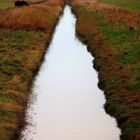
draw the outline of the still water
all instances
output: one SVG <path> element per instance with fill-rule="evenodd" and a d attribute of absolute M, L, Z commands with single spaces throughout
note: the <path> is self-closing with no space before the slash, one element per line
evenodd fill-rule
<path fill-rule="evenodd" d="M 33 94 L 30 100 L 32 103 L 29 107 L 27 111 L 27 121 L 30 123 L 26 126 L 25 131 L 22 132 L 23 136 L 22 140 L 119 140 L 120 131 L 117 127 L 115 119 L 106 114 L 104 110 L 103 106 L 105 102 L 105 98 L 102 91 L 97 86 L 98 81 L 97 72 L 93 68 L 92 62 L 93 58 L 87 50 L 85 45 L 84 45 L 76 38 L 75 33 L 75 28 L 76 20 L 75 16 L 71 12 L 71 8 L 67 5 L 64 10 L 64 13 L 59 22 L 56 28 L 50 48 L 45 57 L 45 59 L 40 69 L 40 71 L 34 83 L 33 88 Z M 35 99 L 34 104 L 32 99 Z"/>

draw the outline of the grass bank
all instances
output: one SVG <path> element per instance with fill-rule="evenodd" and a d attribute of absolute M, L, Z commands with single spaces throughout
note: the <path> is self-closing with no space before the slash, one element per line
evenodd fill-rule
<path fill-rule="evenodd" d="M 2 1 L 0 1 L 0 9 L 4 9 L 14 7 L 14 2 L 9 0 L 10 1 L 6 0 L 8 1 L 4 0 Z"/>
<path fill-rule="evenodd" d="M 36 74 L 41 63 L 45 52 L 51 39 L 55 26 L 63 10 L 63 0 L 49 0 L 46 2 L 27 7 L 21 8 L 17 8 L 5 11 L 5 13 L 0 14 L 0 74 L 0 140 L 15 140 L 19 137 L 21 129 L 25 124 L 25 119 L 24 117 L 27 103 L 30 92 L 33 79 Z"/>
<path fill-rule="evenodd" d="M 129 11 L 140 12 L 140 1 L 138 0 L 97 0 L 100 2 L 106 3 L 118 6 L 119 7 L 125 9 Z"/>
<path fill-rule="evenodd" d="M 76 31 L 77 31 L 78 38 L 88 46 L 88 50 L 92 53 L 95 58 L 94 61 L 94 65 L 95 69 L 99 72 L 99 87 L 105 91 L 105 95 L 107 100 L 105 106 L 106 111 L 117 119 L 118 124 L 122 131 L 121 140 L 140 140 L 140 108 L 139 110 L 140 102 L 140 56 L 139 57 L 140 50 L 139 43 L 140 45 L 140 26 L 139 22 L 140 16 L 139 14 L 133 13 L 107 5 L 102 4 L 97 2 L 93 3 L 89 0 L 71 0 L 70 3 L 72 6 L 73 11 L 76 15 L 77 19 Z"/>

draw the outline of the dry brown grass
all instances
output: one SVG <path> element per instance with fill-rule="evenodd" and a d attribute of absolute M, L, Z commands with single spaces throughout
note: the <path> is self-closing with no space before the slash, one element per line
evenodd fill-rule
<path fill-rule="evenodd" d="M 12 29 L 17 30 L 23 30 L 21 29 L 28 30 L 32 30 L 48 32 L 51 27 L 52 25 L 53 27 L 53 23 L 55 16 L 59 15 L 61 11 L 61 6 L 62 8 L 63 4 L 62 0 L 52 1 L 48 0 L 50 1 L 38 4 L 31 5 L 28 7 L 16 8 L 10 9 L 6 11 L 2 14 L 0 14 L 0 28 Z"/>
<path fill-rule="evenodd" d="M 16 8 L 6 10 L 2 13 L 0 13 L 0 140 L 16 140 L 20 134 L 21 128 L 25 125 L 25 121 L 24 117 L 27 103 L 33 79 L 36 74 L 41 63 L 45 52 L 51 39 L 54 29 L 59 17 L 63 10 L 63 0 L 49 0 L 43 3 L 33 4 L 28 7 Z"/>

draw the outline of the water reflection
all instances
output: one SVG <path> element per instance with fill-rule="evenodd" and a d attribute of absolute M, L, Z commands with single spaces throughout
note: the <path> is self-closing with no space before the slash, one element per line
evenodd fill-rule
<path fill-rule="evenodd" d="M 72 16 L 70 7 L 66 6 L 63 17 L 61 19 L 57 27 L 51 44 L 50 49 L 46 56 L 45 60 L 38 75 L 33 88 L 34 94 L 37 93 L 37 100 L 35 104 L 32 108 L 35 110 L 36 114 L 35 117 L 33 114 L 33 122 L 36 122 L 36 133 L 34 133 L 32 125 L 28 125 L 26 131 L 22 133 L 25 136 L 21 139 L 30 140 L 69 140 L 119 140 L 120 130 L 116 126 L 115 120 L 106 114 L 103 108 L 103 104 L 105 103 L 105 99 L 103 94 L 101 90 L 99 90 L 97 86 L 98 80 L 96 71 L 92 68 L 92 62 L 93 58 L 87 51 L 85 46 L 75 37 L 75 26 L 76 20 L 73 14 Z M 27 117 L 29 117 L 31 113 L 31 108 L 29 108 L 27 113 Z M 31 132 L 28 131 L 31 130 Z"/>

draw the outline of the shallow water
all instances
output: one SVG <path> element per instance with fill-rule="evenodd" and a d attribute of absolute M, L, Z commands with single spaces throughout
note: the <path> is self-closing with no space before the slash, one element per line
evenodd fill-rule
<path fill-rule="evenodd" d="M 25 131 L 22 132 L 23 135 L 22 140 L 119 140 L 120 130 L 117 128 L 115 119 L 106 114 L 103 108 L 103 104 L 105 103 L 105 98 L 102 91 L 97 86 L 98 81 L 97 72 L 93 68 L 92 62 L 93 58 L 87 50 L 85 45 L 84 45 L 76 38 L 75 33 L 75 26 L 76 20 L 69 6 L 65 7 L 64 14 L 61 18 L 59 23 L 56 28 L 50 48 L 46 55 L 43 63 L 39 73 L 34 83 L 33 90 L 33 94 L 29 102 L 33 102 L 32 99 L 36 100 L 30 105 L 27 111 L 27 121 L 32 123 L 26 126 Z"/>

